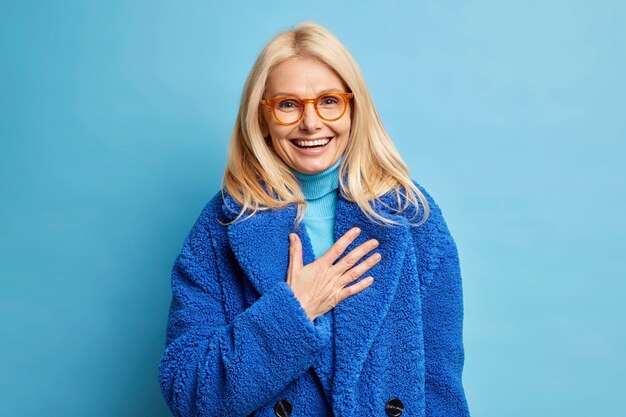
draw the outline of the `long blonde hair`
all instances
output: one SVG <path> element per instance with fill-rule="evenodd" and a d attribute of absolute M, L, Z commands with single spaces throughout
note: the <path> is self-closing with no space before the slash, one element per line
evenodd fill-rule
<path fill-rule="evenodd" d="M 297 57 L 315 58 L 335 71 L 354 95 L 350 136 L 339 170 L 339 181 L 340 191 L 347 200 L 356 203 L 370 220 L 384 224 L 397 224 L 397 222 L 379 215 L 370 204 L 375 201 L 388 207 L 379 198 L 392 190 L 395 194 L 396 210 L 400 212 L 412 205 L 417 214 L 420 200 L 424 207 L 423 219 L 418 223 L 411 225 L 418 226 L 426 222 L 430 209 L 425 197 L 411 180 L 408 169 L 385 129 L 378 115 L 357 63 L 341 42 L 331 33 L 320 25 L 309 22 L 304 22 L 292 29 L 278 33 L 264 48 L 254 64 L 243 89 L 239 111 L 229 145 L 227 164 L 222 182 L 222 192 L 226 192 L 243 207 L 234 221 L 238 220 L 247 211 L 250 217 L 260 210 L 283 208 L 295 202 L 298 206 L 296 226 L 303 221 L 306 205 L 298 180 L 266 141 L 260 128 L 261 112 L 260 101 L 264 92 L 268 76 L 273 68 L 284 61 Z"/>

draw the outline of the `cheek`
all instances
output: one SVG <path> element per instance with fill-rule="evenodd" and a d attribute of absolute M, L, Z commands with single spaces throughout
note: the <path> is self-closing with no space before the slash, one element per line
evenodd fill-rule
<path fill-rule="evenodd" d="M 349 136 L 351 129 L 351 123 L 350 119 L 347 119 L 347 122 L 343 123 L 338 130 L 340 130 L 337 132 L 343 136 Z"/>
<path fill-rule="evenodd" d="M 286 138 L 288 135 L 288 133 L 276 126 L 272 126 L 271 130 L 270 128 L 271 142 L 272 146 L 277 153 L 282 154 L 291 147 L 290 142 Z"/>
<path fill-rule="evenodd" d="M 277 143 L 281 143 L 285 141 L 286 141 L 286 137 L 288 136 L 289 131 L 279 126 L 274 126 L 270 129 L 270 133 L 272 137 Z"/>

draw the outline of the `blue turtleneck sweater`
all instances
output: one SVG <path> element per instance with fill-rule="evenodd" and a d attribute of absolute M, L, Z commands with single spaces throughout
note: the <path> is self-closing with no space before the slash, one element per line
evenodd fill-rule
<path fill-rule="evenodd" d="M 306 201 L 307 201 L 307 209 L 305 213 L 304 222 L 312 244 L 315 258 L 316 259 L 325 253 L 334 244 L 334 234 L 335 212 L 338 196 L 338 188 L 339 184 L 338 177 L 342 156 L 338 161 L 333 165 L 325 170 L 315 174 L 304 174 L 292 168 L 291 170 L 298 179 Z"/>
<path fill-rule="evenodd" d="M 339 176 L 339 167 L 343 158 L 341 157 L 334 165 L 321 172 L 314 174 L 305 174 L 293 169 L 290 169 L 298 179 L 306 201 L 307 207 L 304 218 L 304 223 L 312 244 L 315 260 L 324 254 L 334 243 L 335 211 L 338 199 Z M 331 391 L 334 369 L 334 330 L 330 331 L 330 342 L 320 358 L 318 365 L 319 371 L 318 375 L 330 406 L 331 400 Z M 319 324 L 333 329 L 334 320 L 333 315 L 333 309 L 314 320 L 315 325 Z"/>

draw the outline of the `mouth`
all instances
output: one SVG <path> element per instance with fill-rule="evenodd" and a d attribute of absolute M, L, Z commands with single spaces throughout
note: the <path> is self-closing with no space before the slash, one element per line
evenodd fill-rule
<path fill-rule="evenodd" d="M 291 139 L 290 142 L 299 148 L 304 149 L 309 149 L 322 148 L 332 141 L 333 137 L 325 137 L 327 138 L 311 139 Z"/>

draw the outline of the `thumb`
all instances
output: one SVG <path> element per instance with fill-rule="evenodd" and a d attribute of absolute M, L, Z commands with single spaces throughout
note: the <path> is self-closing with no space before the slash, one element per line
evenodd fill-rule
<path fill-rule="evenodd" d="M 295 233 L 290 233 L 289 236 L 290 241 L 289 252 L 289 275 L 291 276 L 297 271 L 303 267 L 303 263 L 301 249 L 301 242 L 298 235 Z"/>

